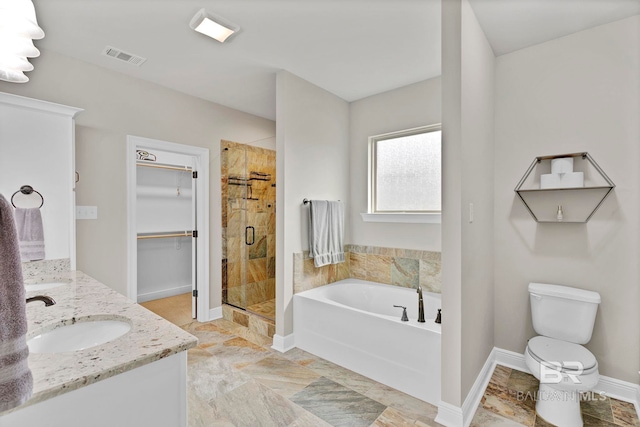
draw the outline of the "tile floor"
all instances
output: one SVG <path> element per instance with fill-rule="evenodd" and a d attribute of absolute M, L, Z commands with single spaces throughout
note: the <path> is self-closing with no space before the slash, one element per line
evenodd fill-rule
<path fill-rule="evenodd" d="M 530 398 L 538 389 L 538 382 L 532 375 L 498 365 L 494 372 L 471 424 L 472 427 L 496 426 L 505 427 L 519 426 L 542 427 L 553 426 L 535 414 L 535 401 Z M 585 427 L 602 427 L 627 426 L 640 427 L 640 421 L 633 404 L 595 394 L 595 399 L 586 400 L 581 402 L 582 415 Z"/>
<path fill-rule="evenodd" d="M 189 427 L 220 426 L 289 426 L 293 427 L 354 426 L 394 427 L 405 426 L 441 426 L 433 420 L 437 414 L 436 407 L 296 348 L 283 354 L 271 349 L 272 339 L 257 334 L 242 326 L 222 319 L 203 323 L 170 314 L 176 305 L 161 305 L 153 306 L 153 311 L 173 322 L 199 338 L 199 345 L 188 352 L 188 377 Z M 471 424 L 472 427 L 547 427 L 552 425 L 536 416 L 534 400 L 522 397 L 538 390 L 538 381 L 531 375 L 498 365 L 494 372 Z M 581 405 L 585 427 L 640 426 L 640 422 L 633 404 L 606 397 L 602 400 L 584 401 Z"/>
<path fill-rule="evenodd" d="M 270 319 L 275 319 L 275 299 L 271 299 L 263 302 L 254 304 L 247 307 L 248 312 L 249 311 Z"/>

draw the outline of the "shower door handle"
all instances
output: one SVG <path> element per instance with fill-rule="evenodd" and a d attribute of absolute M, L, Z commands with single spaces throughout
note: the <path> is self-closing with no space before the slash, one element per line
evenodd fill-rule
<path fill-rule="evenodd" d="M 245 244 L 248 245 L 253 245 L 255 242 L 255 228 L 252 226 L 247 226 L 245 229 Z M 249 231 L 251 231 L 251 241 L 249 241 Z"/>

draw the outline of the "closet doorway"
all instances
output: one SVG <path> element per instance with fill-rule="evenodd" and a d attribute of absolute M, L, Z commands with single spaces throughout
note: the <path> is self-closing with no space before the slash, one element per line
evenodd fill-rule
<path fill-rule="evenodd" d="M 129 298 L 159 313 L 178 324 L 195 319 L 203 322 L 208 320 L 209 304 L 209 266 L 208 262 L 209 240 L 208 214 L 209 198 L 209 149 L 132 136 L 128 136 L 127 145 L 128 233 L 128 284 Z M 158 311 L 153 309 L 154 304 L 162 310 Z"/>
<path fill-rule="evenodd" d="M 222 276 L 222 297 L 224 303 L 273 321 L 275 320 L 275 262 L 276 186 L 276 154 L 275 150 L 222 140 L 221 145 L 222 239 L 223 245 Z"/>

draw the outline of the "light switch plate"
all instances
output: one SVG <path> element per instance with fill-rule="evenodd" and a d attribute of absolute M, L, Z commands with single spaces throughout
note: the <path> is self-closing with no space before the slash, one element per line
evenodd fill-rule
<path fill-rule="evenodd" d="M 97 219 L 97 206 L 76 206 L 76 218 L 77 220 L 84 219 Z"/>

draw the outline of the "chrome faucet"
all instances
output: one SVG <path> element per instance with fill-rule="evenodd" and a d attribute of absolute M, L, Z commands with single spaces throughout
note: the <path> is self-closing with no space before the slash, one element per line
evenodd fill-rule
<path fill-rule="evenodd" d="M 26 299 L 26 303 L 29 303 L 35 301 L 40 301 L 44 302 L 46 307 L 56 304 L 56 301 L 52 298 L 48 296 L 42 295 L 36 295 L 38 296 L 31 297 Z"/>
<path fill-rule="evenodd" d="M 425 322 L 424 305 L 422 289 L 419 285 L 417 289 L 418 297 L 418 322 L 423 323 Z"/>

